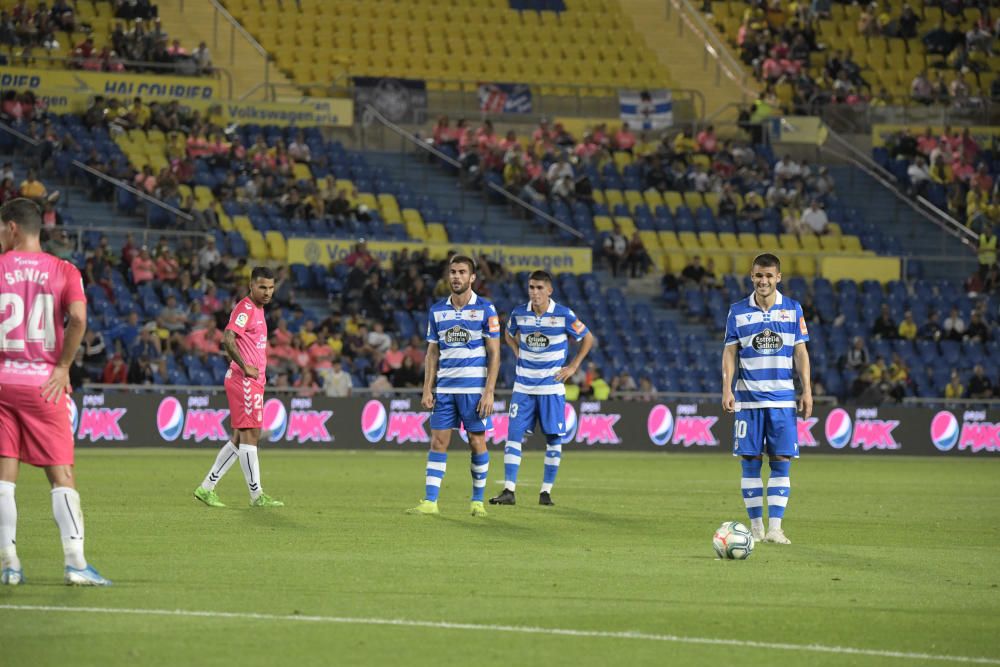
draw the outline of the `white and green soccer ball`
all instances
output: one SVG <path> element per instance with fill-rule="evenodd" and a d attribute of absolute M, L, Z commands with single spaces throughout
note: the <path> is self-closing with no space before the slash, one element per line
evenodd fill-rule
<path fill-rule="evenodd" d="M 750 556 L 754 548 L 754 539 L 751 532 L 744 524 L 734 521 L 728 521 L 722 523 L 713 536 L 713 546 L 716 553 L 722 559 L 744 560 Z"/>

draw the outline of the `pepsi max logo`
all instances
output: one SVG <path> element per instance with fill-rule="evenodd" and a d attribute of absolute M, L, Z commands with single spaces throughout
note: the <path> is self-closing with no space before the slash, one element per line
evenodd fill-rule
<path fill-rule="evenodd" d="M 832 411 L 828 416 L 825 423 L 825 435 L 830 446 L 836 449 L 841 449 L 848 445 L 852 437 L 853 424 L 850 416 L 844 409 L 838 408 Z"/>
<path fill-rule="evenodd" d="M 388 414 L 383 404 L 377 400 L 369 400 L 362 410 L 361 423 L 362 432 L 365 438 L 371 443 L 377 443 L 382 441 L 385 436 L 388 425 Z"/>
<path fill-rule="evenodd" d="M 669 443 L 673 434 L 674 428 L 674 421 L 673 416 L 669 408 L 661 403 L 653 407 L 650 412 L 647 421 L 647 428 L 648 434 L 652 442 L 658 446 L 663 446 Z"/>
<path fill-rule="evenodd" d="M 952 449 L 958 441 L 960 430 L 960 426 L 956 417 L 950 411 L 940 411 L 933 417 L 930 427 L 930 434 L 933 445 L 940 451 L 948 451 Z"/>
<path fill-rule="evenodd" d="M 549 346 L 550 342 L 549 338 L 545 335 L 539 332 L 533 332 L 525 337 L 525 343 L 527 347 L 533 350 L 539 350 L 547 348 Z"/>
<path fill-rule="evenodd" d="M 763 329 L 765 330 L 753 336 L 751 340 L 751 347 L 757 352 L 763 354 L 776 354 L 783 346 L 783 341 L 782 336 L 778 333 L 773 332 L 769 329 Z"/>
<path fill-rule="evenodd" d="M 578 431 L 578 416 L 576 410 L 572 404 L 566 401 L 564 412 L 565 435 L 564 442 L 567 443 L 573 441 Z"/>
<path fill-rule="evenodd" d="M 449 345 L 467 345 L 471 339 L 471 335 L 469 331 L 461 327 L 456 325 L 444 332 L 444 342 Z"/>
<path fill-rule="evenodd" d="M 263 409 L 263 428 L 268 434 L 268 438 L 272 441 L 278 441 L 285 435 L 288 425 L 288 414 L 284 405 L 280 400 L 272 398 L 265 403 Z"/>
<path fill-rule="evenodd" d="M 75 435 L 78 429 L 80 420 L 80 414 L 75 402 L 68 394 L 66 398 L 71 428 L 71 432 Z"/>
<path fill-rule="evenodd" d="M 183 408 L 179 400 L 174 397 L 166 397 L 161 402 L 157 410 L 156 419 L 157 428 L 160 435 L 166 442 L 171 442 L 177 439 L 182 433 L 184 422 L 184 413 Z"/>

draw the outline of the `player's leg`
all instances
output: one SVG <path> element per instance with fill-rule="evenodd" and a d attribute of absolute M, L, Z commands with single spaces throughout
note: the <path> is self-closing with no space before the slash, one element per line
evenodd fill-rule
<path fill-rule="evenodd" d="M 459 426 L 460 417 L 453 394 L 438 394 L 431 415 L 431 445 L 428 454 L 425 472 L 425 496 L 418 506 L 409 509 L 406 513 L 415 514 L 430 515 L 439 513 L 437 502 L 447 465 L 447 451 L 451 438 L 452 430 Z"/>
<path fill-rule="evenodd" d="M 23 582 L 23 570 L 16 549 L 17 510 L 15 499 L 15 490 L 20 461 L 16 458 L 0 453 L 0 585 L 17 585 Z M 15 430 L 10 427 L 16 425 L 12 420 L 4 419 L 4 415 L 0 414 L 0 452 L 11 452 L 4 444 L 13 442 L 10 433 Z"/>
<path fill-rule="evenodd" d="M 238 431 L 234 430 L 230 440 L 220 449 L 214 462 L 199 487 L 195 489 L 194 496 L 206 504 L 213 507 L 225 507 L 215 491 L 215 487 L 222 478 L 237 461 L 239 457 L 238 447 L 239 441 Z"/>
<path fill-rule="evenodd" d="M 505 505 L 514 505 L 516 501 L 515 491 L 522 455 L 522 444 L 527 432 L 534 426 L 535 416 L 535 404 L 533 396 L 515 392 L 512 396 L 508 414 L 509 418 L 508 436 L 505 444 L 504 457 L 504 471 L 505 475 L 504 490 L 498 495 L 490 499 L 490 504 Z"/>
<path fill-rule="evenodd" d="M 472 516 L 486 517 L 486 511 L 483 503 L 489 465 L 489 454 L 486 442 L 486 432 L 492 428 L 492 418 L 481 419 L 476 409 L 481 398 L 477 395 L 467 394 L 459 396 L 457 401 L 460 406 L 463 425 L 465 426 L 471 451 L 470 470 L 472 481 L 472 489 L 470 509 Z"/>
<path fill-rule="evenodd" d="M 751 530 L 755 540 L 763 540 L 765 536 L 763 517 L 763 485 L 761 477 L 764 438 L 763 409 L 746 409 L 736 412 L 734 424 L 734 454 L 741 457 L 741 490 L 747 514 L 751 524 Z"/>
<path fill-rule="evenodd" d="M 561 463 L 562 447 L 565 434 L 565 397 L 561 395 L 543 395 L 535 397 L 542 430 L 546 435 L 546 448 L 543 471 L 543 481 L 540 492 L 539 504 L 550 506 L 555 505 L 551 498 L 551 493 Z"/>
<path fill-rule="evenodd" d="M 262 485 L 258 453 L 258 447 L 261 431 L 259 427 L 241 429 L 239 433 L 240 443 L 238 447 L 238 456 L 251 499 L 250 505 L 254 507 L 284 507 L 283 501 L 275 499 L 264 492 Z"/>
<path fill-rule="evenodd" d="M 767 486 L 768 526 L 765 541 L 790 545 L 790 541 L 783 532 L 782 523 L 790 493 L 790 468 L 791 458 L 798 456 L 797 437 L 797 420 L 794 408 L 775 408 L 766 410 L 767 451 L 769 458 L 770 475 Z"/>

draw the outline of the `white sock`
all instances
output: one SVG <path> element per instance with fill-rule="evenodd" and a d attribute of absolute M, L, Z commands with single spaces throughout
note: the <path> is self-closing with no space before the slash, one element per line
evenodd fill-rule
<path fill-rule="evenodd" d="M 541 486 L 541 493 L 551 493 L 553 487 L 553 483 L 543 483 Z"/>
<path fill-rule="evenodd" d="M 76 490 L 66 487 L 54 487 L 51 492 L 54 519 L 60 531 L 65 559 L 65 564 L 76 569 L 83 569 L 88 566 L 84 555 L 84 524 L 79 495 Z"/>
<path fill-rule="evenodd" d="M 252 500 L 256 500 L 262 493 L 262 489 L 260 478 L 258 455 L 258 450 L 257 446 L 244 444 L 240 444 L 238 448 L 240 464 L 243 471 L 249 492 Z"/>
<path fill-rule="evenodd" d="M 11 482 L 0 481 L 0 569 L 7 568 L 19 570 L 21 566 L 16 551 L 16 534 L 17 512 L 15 500 L 15 484 Z"/>
<path fill-rule="evenodd" d="M 239 451 L 235 445 L 230 441 L 221 448 L 213 465 L 209 472 L 204 479 L 201 486 L 207 490 L 214 490 L 216 485 L 236 461 L 239 455 Z"/>
<path fill-rule="evenodd" d="M 769 518 L 768 525 L 769 523 L 769 530 L 776 530 L 781 531 L 782 518 Z"/>
<path fill-rule="evenodd" d="M 764 527 L 763 518 L 755 518 L 751 520 L 751 530 L 756 532 L 760 532 L 764 531 Z"/>

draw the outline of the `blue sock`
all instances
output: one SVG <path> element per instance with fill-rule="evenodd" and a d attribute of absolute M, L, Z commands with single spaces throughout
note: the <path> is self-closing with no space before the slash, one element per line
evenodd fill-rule
<path fill-rule="evenodd" d="M 442 481 L 446 471 L 447 452 L 441 452 L 429 451 L 425 480 L 426 486 L 425 499 L 431 501 L 437 501 L 439 494 Z"/>
<path fill-rule="evenodd" d="M 762 521 L 763 511 L 763 486 L 761 478 L 762 460 L 756 459 L 743 459 L 741 463 L 742 467 L 742 478 L 741 483 L 742 493 L 748 516 L 752 522 L 755 520 Z"/>
<path fill-rule="evenodd" d="M 472 497 L 471 500 L 481 502 L 484 500 L 484 494 L 489 465 L 489 451 L 478 454 L 473 453 L 471 456 L 471 472 L 473 483 Z"/>
<path fill-rule="evenodd" d="M 521 442 L 517 442 L 508 440 L 505 445 L 504 456 L 505 488 L 514 491 L 516 487 L 522 452 L 521 446 Z"/>
<path fill-rule="evenodd" d="M 546 449 L 543 472 L 543 483 L 540 491 L 550 493 L 557 475 L 561 461 L 561 453 L 562 449 L 561 436 L 556 436 L 547 444 Z"/>
<path fill-rule="evenodd" d="M 771 471 L 767 487 L 769 524 L 773 519 L 782 520 L 790 493 L 790 481 L 789 477 L 790 461 L 777 461 L 773 460 L 768 462 Z"/>

